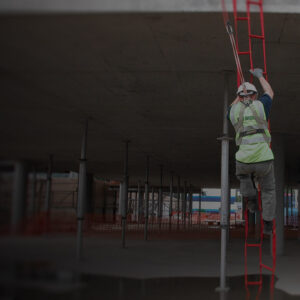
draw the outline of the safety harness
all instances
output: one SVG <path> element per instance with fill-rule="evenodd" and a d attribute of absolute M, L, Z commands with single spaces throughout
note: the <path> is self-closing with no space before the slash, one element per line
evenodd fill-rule
<path fill-rule="evenodd" d="M 251 144 L 264 142 L 269 143 L 271 142 L 271 137 L 267 135 L 266 131 L 268 131 L 268 122 L 264 118 L 264 112 L 262 106 L 258 106 L 259 110 L 259 116 L 255 108 L 252 100 L 246 99 L 248 100 L 239 102 L 243 104 L 239 112 L 238 120 L 235 120 L 234 116 L 235 112 L 235 109 L 237 109 L 236 105 L 233 106 L 231 110 L 231 117 L 230 119 L 234 122 L 233 125 L 237 134 L 236 139 L 236 145 L 242 145 Z M 253 116 L 257 124 L 248 126 L 244 126 L 244 113 L 247 106 L 251 111 Z M 242 138 L 248 136 L 253 135 L 256 134 L 262 134 L 250 140 Z"/>

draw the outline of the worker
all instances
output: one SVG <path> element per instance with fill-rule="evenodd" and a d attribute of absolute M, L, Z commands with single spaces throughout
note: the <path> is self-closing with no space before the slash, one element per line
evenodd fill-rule
<path fill-rule="evenodd" d="M 228 117 L 235 129 L 236 133 L 235 144 L 239 147 L 236 153 L 236 175 L 240 182 L 240 190 L 243 197 L 247 199 L 248 203 L 248 208 L 251 213 L 258 211 L 257 190 L 254 183 L 259 183 L 261 188 L 262 212 L 264 227 L 264 234 L 270 235 L 273 230 L 273 221 L 275 217 L 276 198 L 275 197 L 274 158 L 273 152 L 270 147 L 271 137 L 268 127 L 268 121 L 274 93 L 270 85 L 263 76 L 263 71 L 257 67 L 249 72 L 258 79 L 265 93 L 259 99 L 256 87 L 248 81 L 239 86 L 236 98 L 230 106 L 228 110 Z"/>

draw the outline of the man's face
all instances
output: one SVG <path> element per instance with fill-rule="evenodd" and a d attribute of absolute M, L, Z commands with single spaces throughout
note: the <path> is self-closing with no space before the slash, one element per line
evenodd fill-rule
<path fill-rule="evenodd" d="M 247 99 L 248 98 L 249 100 L 249 97 L 252 101 L 257 100 L 257 93 L 254 93 L 256 94 L 245 96 L 240 96 L 239 94 L 239 100 L 242 101 Z"/>

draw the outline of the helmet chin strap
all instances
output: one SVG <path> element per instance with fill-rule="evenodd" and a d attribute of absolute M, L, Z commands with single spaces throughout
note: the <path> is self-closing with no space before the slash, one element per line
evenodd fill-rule
<path fill-rule="evenodd" d="M 248 106 L 254 101 L 248 96 L 246 97 L 242 100 L 242 102 L 243 104 L 247 106 Z"/>

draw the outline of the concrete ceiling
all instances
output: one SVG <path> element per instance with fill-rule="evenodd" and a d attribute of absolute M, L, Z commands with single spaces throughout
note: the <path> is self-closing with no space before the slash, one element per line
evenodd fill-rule
<path fill-rule="evenodd" d="M 218 186 L 220 169 L 220 144 L 215 140 L 222 132 L 224 70 L 234 70 L 233 55 L 220 13 L 180 13 L 122 14 L 66 14 L 14 15 L 8 14 L 0 16 L 0 63 L 1 107 L 0 128 L 1 140 L 0 155 L 3 160 L 26 159 L 46 166 L 48 154 L 54 154 L 54 166 L 57 171 L 77 170 L 84 119 L 90 118 L 88 142 L 88 170 L 104 178 L 122 179 L 124 149 L 124 140 L 130 139 L 129 163 L 132 183 L 145 176 L 146 155 L 150 155 L 152 182 L 159 182 L 159 164 L 164 165 L 168 183 L 170 170 L 197 186 Z M 284 133 L 289 181 L 295 181 L 300 163 L 300 125 L 298 96 L 300 92 L 300 14 L 265 14 L 269 81 L 276 92 L 271 117 L 272 133 Z M 262 66 L 260 44 L 254 43 L 255 65 Z M 247 48 L 247 29 L 245 25 L 239 33 L 243 38 L 240 42 L 240 49 Z M 230 75 L 230 98 L 234 97 L 235 87 L 235 73 Z M 234 179 L 234 156 L 235 146 L 231 144 L 231 174 Z M 255 14 L 253 32 L 258 32 L 258 16 Z M 248 70 L 248 62 L 243 61 L 244 70 Z"/>

